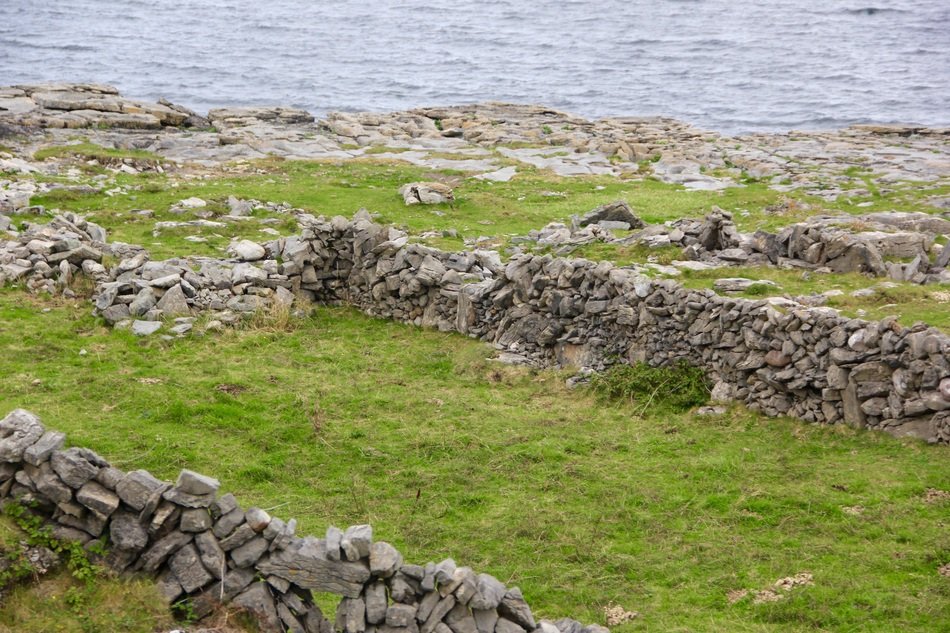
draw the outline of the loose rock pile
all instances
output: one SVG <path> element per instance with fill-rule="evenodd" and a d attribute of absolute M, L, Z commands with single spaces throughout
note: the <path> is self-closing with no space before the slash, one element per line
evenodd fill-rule
<path fill-rule="evenodd" d="M 617 214 L 626 219 L 618 221 L 607 219 L 610 210 L 624 203 L 618 202 L 596 209 L 582 218 L 575 217 L 571 225 L 554 222 L 521 238 L 515 238 L 514 243 L 536 242 L 540 247 L 557 247 L 556 254 L 566 255 L 576 246 L 597 242 L 625 245 L 641 244 L 650 248 L 680 247 L 684 260 L 701 262 L 710 266 L 744 265 L 768 265 L 840 273 L 861 273 L 921 284 L 950 282 L 950 248 L 938 245 L 934 239 L 941 235 L 950 235 L 950 220 L 922 213 L 880 213 L 861 216 L 821 216 L 787 226 L 776 233 L 760 230 L 752 234 L 742 234 L 734 223 L 732 214 L 716 208 L 702 219 L 686 218 L 659 225 L 645 225 L 633 214 Z M 619 238 L 611 231 L 638 229 Z"/>
<path fill-rule="evenodd" d="M 264 632 L 329 633 L 334 628 L 313 602 L 311 591 L 330 592 L 344 597 L 337 611 L 336 630 L 352 633 L 604 633 L 606 629 L 568 619 L 536 622 L 518 587 L 508 587 L 488 574 L 479 574 L 448 559 L 423 566 L 405 563 L 401 554 L 389 543 L 374 540 L 371 525 L 361 525 L 342 530 L 330 526 L 324 538 L 295 536 L 296 520 L 284 521 L 259 508 L 242 509 L 232 494 L 220 494 L 218 480 L 184 469 L 173 484 L 159 480 L 143 469 L 124 473 L 87 448 L 64 448 L 65 435 L 45 428 L 34 414 L 18 408 L 0 420 L 0 500 L 6 504 L 14 499 L 49 520 L 54 538 L 89 544 L 105 538 L 109 551 L 101 561 L 118 572 L 136 572 L 152 575 L 169 604 L 188 597 L 193 613 L 201 619 L 224 602 L 247 609 L 257 617 Z"/>
<path fill-rule="evenodd" d="M 72 295 L 68 287 L 74 276 L 81 272 L 87 277 L 99 282 L 105 281 L 110 277 L 102 262 L 103 256 L 129 252 L 137 248 L 119 243 L 106 244 L 106 232 L 103 228 L 72 213 L 54 217 L 48 224 L 28 224 L 26 229 L 20 233 L 9 231 L 12 225 L 8 225 L 8 230 L 13 239 L 0 241 L 0 284 L 11 282 L 22 282 L 30 291 Z"/>

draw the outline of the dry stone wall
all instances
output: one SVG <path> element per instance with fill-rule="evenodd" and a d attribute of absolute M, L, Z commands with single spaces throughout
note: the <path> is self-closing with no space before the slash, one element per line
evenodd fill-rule
<path fill-rule="evenodd" d="M 490 342 L 511 355 L 539 365 L 571 365 L 602 369 L 612 362 L 644 362 L 658 366 L 682 360 L 704 369 L 717 386 L 717 393 L 738 400 L 769 415 L 789 415 L 811 422 L 848 424 L 936 442 L 950 442 L 950 338 L 922 324 L 906 329 L 893 318 L 873 322 L 843 317 L 832 309 L 807 307 L 785 300 L 750 300 L 722 297 L 711 291 L 687 289 L 670 280 L 654 280 L 607 262 L 520 255 L 503 264 L 495 253 L 486 251 L 448 253 L 409 242 L 406 235 L 363 218 L 348 223 L 339 217 L 330 222 L 310 218 L 301 236 L 268 243 L 269 254 L 279 259 L 293 290 L 301 290 L 313 301 L 352 303 L 370 314 L 461 333 Z"/>
<path fill-rule="evenodd" d="M 656 280 L 611 263 L 518 254 L 505 263 L 493 251 L 446 252 L 410 242 L 403 232 L 376 224 L 364 212 L 351 220 L 300 215 L 302 234 L 273 241 L 255 250 L 254 261 L 171 260 L 165 263 L 123 259 L 111 281 L 101 284 L 95 305 L 113 323 L 137 314 L 150 319 L 180 315 L 198 309 L 251 311 L 277 302 L 288 304 L 300 296 L 315 302 L 352 304 L 373 315 L 464 334 L 495 344 L 508 359 L 537 365 L 569 365 L 600 370 L 613 363 L 643 361 L 655 366 L 684 361 L 704 369 L 716 385 L 716 395 L 738 400 L 768 415 L 789 415 L 806 421 L 876 429 L 933 442 L 950 442 L 950 339 L 938 330 L 922 324 L 906 329 L 893 318 L 873 322 L 847 318 L 828 308 L 815 308 L 778 298 L 754 301 L 720 296 L 709 290 L 687 289 L 670 280 Z"/>
<path fill-rule="evenodd" d="M 505 262 L 493 251 L 446 252 L 410 242 L 406 233 L 374 223 L 365 211 L 350 220 L 299 215 L 302 233 L 263 244 L 244 242 L 233 244 L 234 259 L 185 258 L 153 262 L 146 252 L 122 244 L 104 244 L 104 231 L 74 215 L 61 216 L 46 226 L 35 225 L 0 247 L 0 276 L 18 280 L 35 289 L 62 289 L 70 276 L 84 273 L 96 279 L 95 309 L 110 322 L 146 334 L 160 329 L 162 319 L 178 319 L 170 334 L 186 333 L 196 312 L 213 312 L 225 323 L 239 314 L 276 306 L 289 307 L 300 298 L 314 302 L 352 304 L 373 315 L 464 334 L 492 343 L 510 360 L 538 365 L 570 365 L 600 370 L 612 363 L 643 361 L 656 366 L 683 360 L 704 369 L 716 386 L 716 395 L 736 399 L 768 415 L 788 415 L 812 422 L 877 429 L 934 442 L 950 442 L 950 339 L 938 330 L 921 324 L 907 329 L 892 318 L 873 322 L 843 317 L 832 309 L 805 306 L 779 297 L 757 301 L 720 296 L 709 290 L 687 289 L 670 280 L 655 280 L 611 263 L 521 254 Z M 99 262 L 104 251 L 120 261 L 107 271 Z"/>
<path fill-rule="evenodd" d="M 345 633 L 605 633 L 605 628 L 568 619 L 536 622 L 518 587 L 507 587 L 489 574 L 479 574 L 448 559 L 422 566 L 405 563 L 401 554 L 387 542 L 374 541 L 371 525 L 359 525 L 343 530 L 330 526 L 324 538 L 295 536 L 296 520 L 283 521 L 256 507 L 242 509 L 232 494 L 220 494 L 218 480 L 184 469 L 173 484 L 159 480 L 143 469 L 124 473 L 88 448 L 64 448 L 65 434 L 45 428 L 37 416 L 19 408 L 0 420 L 0 503 L 21 502 L 48 520 L 55 538 L 90 544 L 104 540 L 109 550 L 101 561 L 116 571 L 142 573 L 156 577 L 161 592 L 170 603 L 188 598 L 195 616 L 203 617 L 225 602 L 255 613 L 264 632 L 329 633 L 334 627 L 313 602 L 311 590 L 342 595 L 334 628 Z"/>

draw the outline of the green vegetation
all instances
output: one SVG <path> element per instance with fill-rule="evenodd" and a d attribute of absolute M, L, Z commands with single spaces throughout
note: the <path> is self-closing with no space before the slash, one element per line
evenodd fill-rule
<path fill-rule="evenodd" d="M 95 161 L 102 165 L 114 165 L 121 164 L 126 161 L 139 165 L 154 167 L 165 162 L 160 156 L 143 150 L 131 150 L 107 148 L 88 142 L 80 142 L 75 144 L 54 146 L 41 149 L 35 152 L 33 156 L 34 160 L 44 160 L 52 158 L 61 158 L 70 157 L 83 161 L 76 164 L 85 167 L 91 167 L 85 164 L 89 161 Z M 87 169 L 87 171 L 98 172 L 103 170 Z"/>
<path fill-rule="evenodd" d="M 589 389 L 568 390 L 567 373 L 513 368 L 486 359 L 494 351 L 470 339 L 368 318 L 348 308 L 316 308 L 308 318 L 263 314 L 238 330 L 202 335 L 200 322 L 187 340 L 165 341 L 111 330 L 91 316 L 88 302 L 27 296 L 21 289 L 0 288 L 0 417 L 17 406 L 33 410 L 76 445 L 92 447 L 121 469 L 145 468 L 168 480 L 186 467 L 218 477 L 241 501 L 299 521 L 301 535 L 366 521 L 414 562 L 451 558 L 521 587 L 538 616 L 603 622 L 603 608 L 612 602 L 642 615 L 616 631 L 938 631 L 950 618 L 950 582 L 937 571 L 950 560 L 947 498 L 927 490 L 950 491 L 950 450 L 877 434 L 763 418 L 736 406 L 717 416 L 696 416 L 690 409 L 708 400 L 703 376 L 688 368 L 621 367 L 594 378 Z M 648 223 L 705 215 L 715 205 L 733 213 L 741 230 L 774 229 L 823 211 L 922 210 L 921 199 L 949 191 L 893 184 L 890 190 L 869 190 L 859 167 L 847 171 L 856 195 L 831 204 L 803 194 L 780 194 L 753 179 L 722 192 L 694 192 L 648 178 L 562 178 L 520 165 L 515 179 L 500 184 L 371 158 L 345 162 L 265 161 L 233 164 L 219 173 L 161 163 L 165 172 L 115 173 L 105 168 L 128 159 L 156 168 L 158 157 L 82 143 L 38 152 L 37 157 L 74 161 L 86 175 L 41 177 L 61 184 L 100 184 L 102 193 L 58 188 L 31 202 L 78 212 L 109 229 L 111 239 L 146 245 L 155 258 L 192 254 L 218 255 L 234 236 L 262 241 L 298 231 L 293 215 L 258 207 L 249 219 L 217 227 L 154 230 L 155 221 L 219 220 L 228 196 L 289 204 L 315 214 L 350 216 L 363 207 L 416 236 L 434 230 L 428 243 L 452 250 L 481 235 L 502 249 L 510 238 L 622 198 Z M 0 630 L 151 630 L 168 622 L 167 610 L 148 583 L 125 583 L 106 577 L 87 584 L 65 572 L 13 590 L 0 605 Z M 689 287 L 707 288 L 723 276 L 776 281 L 780 291 L 754 284 L 745 297 L 842 290 L 828 305 L 873 319 L 896 313 L 905 324 L 919 319 L 950 330 L 946 296 L 933 289 L 903 283 L 857 299 L 850 292 L 881 283 L 859 275 L 810 275 L 797 271 L 749 267 L 685 273 L 677 279 Z M 680 259 L 680 250 L 593 244 L 574 251 L 577 256 L 628 263 Z M 405 207 L 398 186 L 414 180 L 440 180 L 456 188 L 454 206 Z M 815 584 L 794 589 L 777 602 L 755 604 L 752 593 L 801 572 L 812 573 Z M 171 206 L 189 196 L 208 200 L 208 207 L 172 214 Z M 321 599 L 330 614 L 335 602 Z"/>
<path fill-rule="evenodd" d="M 322 308 L 292 326 L 262 322 L 242 330 L 167 342 L 109 330 L 89 314 L 88 303 L 45 300 L 8 289 L 0 292 L 1 411 L 23 406 L 36 412 L 50 425 L 68 432 L 71 443 L 93 447 L 120 468 L 146 468 L 169 480 L 184 466 L 217 476 L 243 501 L 301 521 L 300 533 L 322 533 L 329 524 L 373 523 L 378 537 L 392 541 L 415 563 L 447 556 L 521 586 L 539 616 L 603 621 L 602 608 L 611 601 L 643 615 L 617 630 L 773 631 L 838 630 L 937 630 L 950 614 L 950 584 L 936 570 L 950 559 L 946 501 L 927 503 L 926 489 L 950 490 L 950 450 L 877 434 L 763 418 L 736 407 L 719 417 L 698 417 L 680 410 L 688 401 L 664 411 L 624 401 L 605 402 L 593 392 L 567 390 L 563 373 L 516 369 L 485 360 L 492 350 L 465 338 L 368 318 L 351 310 Z M 814 585 L 796 589 L 780 602 L 755 605 L 750 597 L 730 605 L 727 595 L 736 590 L 769 588 L 776 579 L 806 571 L 814 574 Z"/>
<path fill-rule="evenodd" d="M 652 367 L 644 363 L 638 363 L 633 365 L 616 365 L 604 372 L 593 376 L 591 385 L 595 392 L 600 393 L 609 398 L 625 401 L 632 405 L 642 414 L 649 410 L 654 416 L 666 413 L 682 413 L 707 402 L 709 397 L 709 388 L 702 370 L 683 363 L 670 367 Z"/>
<path fill-rule="evenodd" d="M 149 633 L 159 627 L 172 628 L 174 622 L 154 583 L 144 579 L 120 579 L 91 564 L 82 546 L 77 543 L 60 542 L 50 538 L 48 529 L 41 527 L 39 520 L 17 505 L 8 505 L 0 519 L 0 555 L 4 560 L 0 574 L 0 588 L 4 588 L 0 619 L 0 631 L 24 633 L 123 631 Z M 38 577 L 33 566 L 23 553 L 21 545 L 48 547 L 66 561 L 65 566 Z"/>

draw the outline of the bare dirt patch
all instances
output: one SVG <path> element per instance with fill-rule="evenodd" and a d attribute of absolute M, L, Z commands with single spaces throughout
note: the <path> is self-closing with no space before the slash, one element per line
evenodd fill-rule
<path fill-rule="evenodd" d="M 639 617 L 639 612 L 629 611 L 616 604 L 609 604 L 603 608 L 607 627 L 616 626 L 633 620 Z"/>

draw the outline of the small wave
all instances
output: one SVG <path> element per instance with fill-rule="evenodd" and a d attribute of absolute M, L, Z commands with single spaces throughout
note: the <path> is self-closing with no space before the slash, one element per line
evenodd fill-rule
<path fill-rule="evenodd" d="M 910 13 L 910 11 L 904 9 L 875 7 L 864 7 L 862 8 L 844 9 L 843 12 L 852 15 L 866 15 L 870 16 L 882 14 L 902 13 L 900 14 Z"/>

